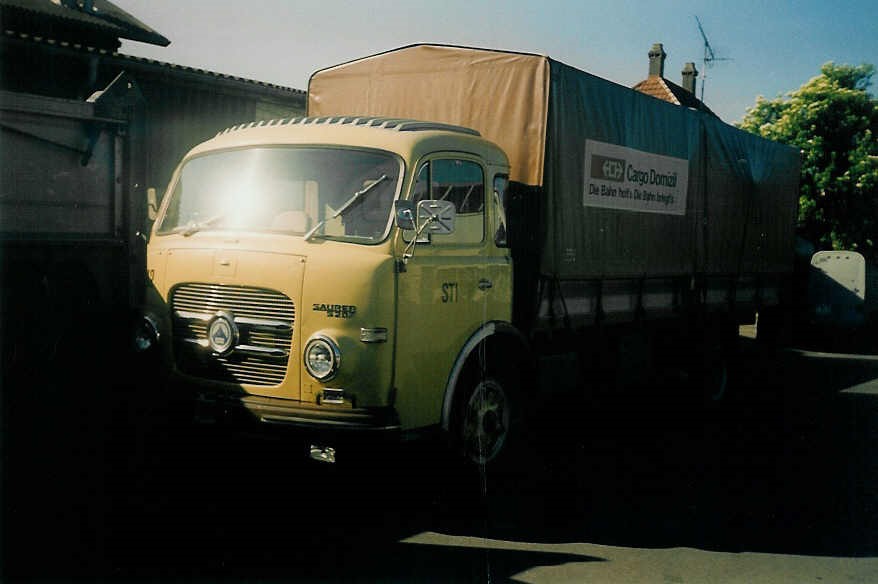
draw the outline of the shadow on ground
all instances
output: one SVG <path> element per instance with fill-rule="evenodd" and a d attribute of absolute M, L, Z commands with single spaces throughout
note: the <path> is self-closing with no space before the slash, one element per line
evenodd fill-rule
<path fill-rule="evenodd" d="M 405 540 L 426 532 L 538 544 L 578 542 L 635 547 L 688 547 L 727 552 L 748 551 L 837 556 L 878 556 L 878 361 L 862 358 L 832 358 L 797 352 L 760 350 L 755 342 L 747 341 L 731 401 L 720 411 L 706 411 L 684 400 L 671 380 L 597 400 L 560 396 L 548 420 L 522 437 L 517 458 L 496 472 L 452 472 L 445 459 L 421 444 L 369 450 L 369 461 L 332 466 L 306 461 L 299 441 L 182 428 L 158 411 L 133 414 L 130 405 L 144 389 L 92 380 L 92 385 L 74 384 L 69 376 L 34 368 L 5 380 L 3 392 L 3 568 L 5 581 L 73 577 L 115 579 L 383 581 L 501 581 L 534 567 L 599 560 L 603 558 L 506 547 L 408 544 Z"/>

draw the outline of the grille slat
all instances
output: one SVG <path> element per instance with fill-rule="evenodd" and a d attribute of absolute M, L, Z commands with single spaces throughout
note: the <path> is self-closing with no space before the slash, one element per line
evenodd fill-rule
<path fill-rule="evenodd" d="M 179 310 L 190 311 L 215 312 L 218 310 L 236 310 L 237 315 L 251 317 L 274 318 L 284 320 L 292 320 L 293 315 L 284 307 L 276 307 L 257 302 L 237 301 L 228 301 L 218 302 L 214 301 L 204 302 L 199 302 L 196 300 L 178 299 L 174 307 Z"/>
<path fill-rule="evenodd" d="M 181 294 L 181 299 L 185 300 L 188 299 L 201 303 L 228 302 L 233 302 L 237 303 L 244 302 L 254 302 L 266 306 L 286 307 L 287 303 L 273 298 L 257 295 L 245 295 L 237 294 L 219 295 L 211 294 L 209 295 L 193 291 L 194 293 Z"/>
<path fill-rule="evenodd" d="M 236 298 L 232 297 L 224 298 L 206 298 L 200 299 L 196 297 L 184 296 L 177 300 L 182 302 L 191 301 L 203 306 L 204 304 L 211 305 L 232 304 L 241 305 L 248 305 L 252 304 L 261 308 L 271 308 L 279 310 L 283 310 L 287 307 L 283 304 L 268 301 L 264 299 L 248 297 L 242 297 Z"/>
<path fill-rule="evenodd" d="M 252 333 L 251 331 L 250 338 L 251 344 L 269 347 L 284 347 L 288 348 L 291 347 L 291 341 L 286 339 L 280 339 L 270 334 L 260 333 Z"/>
<path fill-rule="evenodd" d="M 194 283 L 178 285 L 171 293 L 171 307 L 175 315 L 174 324 L 178 366 L 187 373 L 208 379 L 256 385 L 278 385 L 284 380 L 288 367 L 289 357 L 292 353 L 292 337 L 295 318 L 294 302 L 284 294 L 267 289 Z M 229 311 L 236 317 L 244 318 L 244 322 L 237 321 L 240 334 L 239 344 L 284 351 L 288 357 L 258 356 L 232 353 L 223 357 L 215 354 L 190 341 L 207 341 L 207 321 L 187 319 L 186 312 L 213 316 L 219 311 Z M 259 320 L 275 321 L 283 325 L 277 330 L 267 329 Z M 256 319 L 255 323 L 248 323 L 245 319 Z"/>

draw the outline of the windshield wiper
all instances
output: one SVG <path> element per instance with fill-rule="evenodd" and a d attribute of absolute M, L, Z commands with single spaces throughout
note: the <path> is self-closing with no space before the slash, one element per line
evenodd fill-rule
<path fill-rule="evenodd" d="M 192 221 L 185 225 L 176 227 L 171 231 L 174 233 L 179 233 L 186 237 L 188 237 L 200 231 L 209 227 L 223 219 L 225 215 L 219 214 L 200 222 Z"/>
<path fill-rule="evenodd" d="M 336 211 L 329 217 L 319 222 L 310 230 L 304 236 L 304 240 L 308 241 L 314 236 L 317 231 L 327 223 L 329 219 L 333 219 L 343 214 L 350 208 L 362 197 L 369 192 L 375 187 L 389 178 L 386 174 L 383 174 L 371 184 L 356 192 Z"/>

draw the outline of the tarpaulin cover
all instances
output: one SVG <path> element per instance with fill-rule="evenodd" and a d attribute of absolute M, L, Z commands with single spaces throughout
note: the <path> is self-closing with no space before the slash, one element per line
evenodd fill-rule
<path fill-rule="evenodd" d="M 424 119 L 472 127 L 505 150 L 511 163 L 510 180 L 539 188 L 546 224 L 535 227 L 543 236 L 540 273 L 562 279 L 784 272 L 792 269 L 799 166 L 798 152 L 729 126 L 710 114 L 664 102 L 542 56 L 449 46 L 414 45 L 315 72 L 309 84 L 309 115 L 368 115 Z"/>
<path fill-rule="evenodd" d="M 476 129 L 485 137 L 503 148 L 513 165 L 511 179 L 534 185 L 542 184 L 543 161 L 548 103 L 549 63 L 545 57 L 524 54 L 429 45 L 417 45 L 363 59 L 317 72 L 309 82 L 308 114 L 312 116 L 335 115 L 356 115 L 412 118 L 454 124 Z"/>

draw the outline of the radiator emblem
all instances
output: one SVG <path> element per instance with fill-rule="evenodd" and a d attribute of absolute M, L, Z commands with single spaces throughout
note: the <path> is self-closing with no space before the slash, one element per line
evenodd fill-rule
<path fill-rule="evenodd" d="M 210 322 L 208 326 L 207 333 L 208 341 L 211 349 L 219 355 L 225 355 L 231 352 L 237 343 L 239 334 L 237 327 L 234 322 L 234 317 L 231 313 L 225 312 L 219 312 Z"/>

